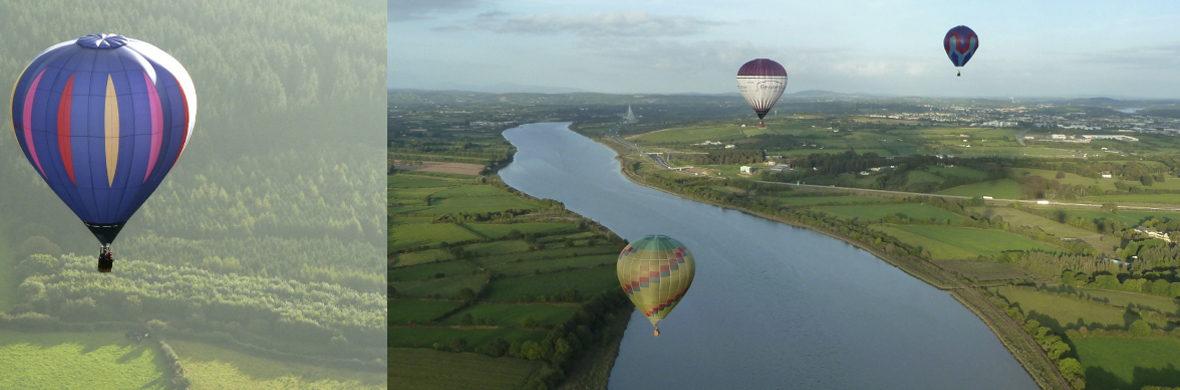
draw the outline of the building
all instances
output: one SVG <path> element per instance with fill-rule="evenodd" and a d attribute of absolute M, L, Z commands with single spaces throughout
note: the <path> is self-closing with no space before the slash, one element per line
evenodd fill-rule
<path fill-rule="evenodd" d="M 1160 239 L 1170 243 L 1171 239 L 1166 232 L 1159 231 L 1141 226 L 1135 228 L 1135 230 L 1140 232 L 1151 238 Z"/>
<path fill-rule="evenodd" d="M 740 173 L 745 174 L 752 174 L 756 169 L 749 166 L 741 166 L 740 169 Z"/>
<path fill-rule="evenodd" d="M 1108 171 L 1103 171 L 1105 172 L 1101 172 L 1101 178 L 1106 179 L 1111 179 L 1113 178 L 1112 173 Z"/>

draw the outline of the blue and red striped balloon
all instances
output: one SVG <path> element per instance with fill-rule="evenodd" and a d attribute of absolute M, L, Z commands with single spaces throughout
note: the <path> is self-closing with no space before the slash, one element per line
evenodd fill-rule
<path fill-rule="evenodd" d="M 962 67 L 971 59 L 978 47 L 979 41 L 977 34 L 967 26 L 961 25 L 949 30 L 944 38 L 944 48 L 949 58 L 956 67 Z"/>
<path fill-rule="evenodd" d="M 185 68 L 171 56 L 151 44 L 119 35 L 95 34 L 60 43 L 47 49 L 34 58 L 16 81 L 12 97 L 11 114 L 17 141 L 31 164 L 51 188 L 95 234 L 103 244 L 109 244 L 124 224 L 154 191 L 177 161 L 191 136 L 197 104 L 193 83 Z"/>

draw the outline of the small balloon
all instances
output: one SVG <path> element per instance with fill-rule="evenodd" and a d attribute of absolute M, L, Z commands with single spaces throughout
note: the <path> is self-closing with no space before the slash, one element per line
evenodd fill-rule
<path fill-rule="evenodd" d="M 658 336 L 660 332 L 657 323 L 664 318 L 675 308 L 691 285 L 695 272 L 695 263 L 693 255 L 679 241 L 663 235 L 649 235 L 632 242 L 621 252 L 617 265 L 617 273 L 621 286 L 635 306 L 648 318 L 655 328 L 654 335 Z"/>
<path fill-rule="evenodd" d="M 765 128 L 763 117 L 768 113 L 783 93 L 787 84 L 787 71 L 778 63 L 769 59 L 760 58 L 749 61 L 740 68 L 737 75 L 737 79 L 739 91 L 755 111 L 759 118 L 759 127 Z"/>

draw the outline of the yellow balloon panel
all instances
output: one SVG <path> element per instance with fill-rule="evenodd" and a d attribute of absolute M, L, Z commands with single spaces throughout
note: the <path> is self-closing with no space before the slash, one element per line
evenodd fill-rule
<path fill-rule="evenodd" d="M 617 273 L 621 286 L 635 305 L 654 324 L 665 317 L 679 302 L 691 284 L 695 273 L 695 264 L 693 256 L 679 241 L 663 235 L 652 235 L 643 237 L 627 246 L 621 253 L 617 265 Z"/>

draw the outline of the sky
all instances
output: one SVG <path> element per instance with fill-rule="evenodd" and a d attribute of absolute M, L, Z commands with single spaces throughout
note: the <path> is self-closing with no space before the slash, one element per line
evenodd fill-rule
<path fill-rule="evenodd" d="M 774 0 L 719 1 L 649 0 L 388 0 L 388 87 L 396 89 L 513 90 L 527 87 L 623 94 L 736 93 L 736 72 L 743 63 L 756 58 L 770 58 L 784 65 L 789 75 L 786 93 L 814 90 L 867 94 L 944 97 L 1065 97 L 1180 98 L 1180 1 L 1026 1 L 830 0 L 814 1 Z M 958 77 L 941 44 L 947 30 L 964 24 L 979 34 L 979 49 Z"/>

